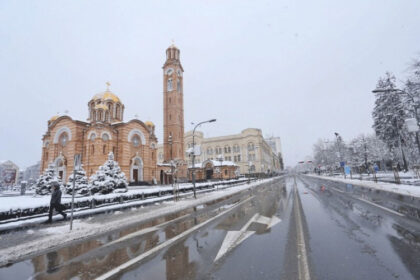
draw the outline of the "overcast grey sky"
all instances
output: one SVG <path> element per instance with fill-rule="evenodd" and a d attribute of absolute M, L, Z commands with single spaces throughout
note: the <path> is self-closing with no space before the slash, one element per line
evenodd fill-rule
<path fill-rule="evenodd" d="M 371 92 L 378 77 L 388 70 L 393 71 L 399 80 L 405 79 L 409 62 L 420 54 L 420 0 L 286 1 L 102 1 L 23 1 L 1 0 L 0 7 L 0 159 L 10 159 L 22 167 L 35 163 L 41 156 L 41 138 L 47 129 L 47 121 L 52 115 L 67 110 L 74 119 L 87 120 L 87 103 L 94 94 L 104 90 L 106 80 L 111 82 L 111 88 L 122 100 L 126 107 L 125 120 L 131 119 L 137 113 L 142 121 L 151 120 L 156 124 L 159 142 L 162 138 L 162 67 L 165 57 L 165 50 L 173 39 L 181 51 L 181 58 L 184 69 L 185 130 L 191 129 L 191 122 L 217 118 L 217 123 L 202 127 L 206 137 L 237 133 L 248 127 L 262 128 L 264 135 L 281 136 L 286 165 L 292 165 L 312 152 L 312 145 L 319 138 L 332 138 L 335 131 L 340 132 L 345 140 L 363 133 L 372 132 L 371 112 L 374 100 Z"/>

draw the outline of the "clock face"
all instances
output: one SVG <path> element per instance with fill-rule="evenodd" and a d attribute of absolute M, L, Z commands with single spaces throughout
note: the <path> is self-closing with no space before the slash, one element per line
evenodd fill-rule
<path fill-rule="evenodd" d="M 166 75 L 171 75 L 172 74 L 174 70 L 171 68 L 170 68 L 166 70 Z"/>

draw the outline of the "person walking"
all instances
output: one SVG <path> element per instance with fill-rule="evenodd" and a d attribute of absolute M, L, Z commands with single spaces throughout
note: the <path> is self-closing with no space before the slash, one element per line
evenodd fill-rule
<path fill-rule="evenodd" d="M 61 203 L 61 196 L 62 194 L 60 189 L 60 185 L 58 182 L 54 182 L 52 183 L 53 189 L 53 191 L 51 196 L 49 212 L 49 218 L 47 222 L 47 223 L 51 223 L 52 221 L 53 210 L 55 209 L 57 212 L 63 216 L 64 220 L 67 218 L 67 214 L 63 212 L 64 208 L 65 208 Z"/>

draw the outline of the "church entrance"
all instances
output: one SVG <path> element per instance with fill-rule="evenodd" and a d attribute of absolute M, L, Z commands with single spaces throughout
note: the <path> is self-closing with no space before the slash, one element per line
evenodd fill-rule
<path fill-rule="evenodd" d="M 136 157 L 132 159 L 132 162 L 130 170 L 130 181 L 134 183 L 142 182 L 143 180 L 143 162 L 141 158 L 140 157 Z"/>
<path fill-rule="evenodd" d="M 138 179 L 138 169 L 133 169 L 133 178 L 134 182 L 138 183 L 136 182 L 140 181 Z"/>

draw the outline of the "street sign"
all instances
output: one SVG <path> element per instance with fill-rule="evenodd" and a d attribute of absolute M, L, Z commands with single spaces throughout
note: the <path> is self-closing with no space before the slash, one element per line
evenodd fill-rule
<path fill-rule="evenodd" d="M 81 154 L 76 154 L 74 157 L 74 169 L 76 170 L 80 170 L 81 166 Z"/>
<path fill-rule="evenodd" d="M 345 173 L 345 174 L 350 175 L 351 171 L 351 170 L 350 166 L 345 165 L 347 166 L 344 167 Z"/>
<path fill-rule="evenodd" d="M 344 167 L 345 166 L 345 162 L 343 161 L 340 162 L 340 167 Z"/>

